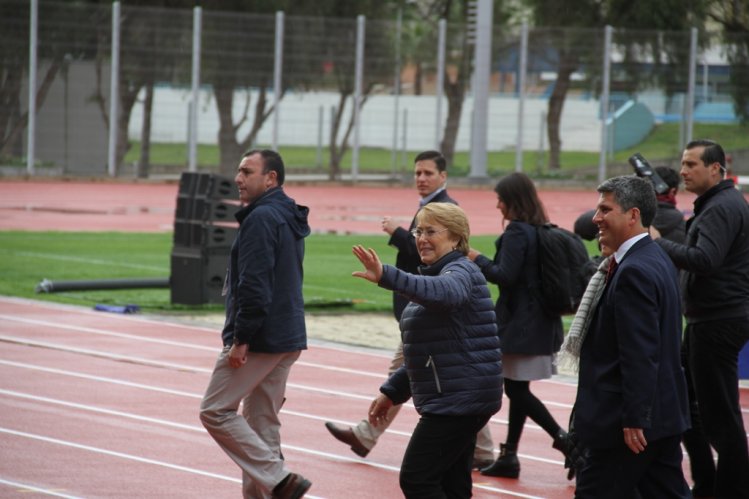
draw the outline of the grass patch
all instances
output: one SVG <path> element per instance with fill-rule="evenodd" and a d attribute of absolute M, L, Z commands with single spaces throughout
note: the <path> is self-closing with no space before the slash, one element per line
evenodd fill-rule
<path fill-rule="evenodd" d="M 65 281 L 124 279 L 169 278 L 172 234 L 106 232 L 102 233 L 43 232 L 6 231 L 0 234 L 0 294 L 92 307 L 99 303 L 113 305 L 137 304 L 146 312 L 171 313 L 192 312 L 217 312 L 224 309 L 221 305 L 190 306 L 171 304 L 169 289 L 93 290 L 52 293 L 35 293 L 36 287 L 44 278 L 54 282 Z M 351 252 L 353 244 L 362 244 L 375 249 L 386 264 L 395 262 L 395 250 L 387 246 L 386 236 L 368 236 L 313 234 L 307 238 L 304 293 L 309 312 L 362 311 L 389 312 L 391 308 L 391 293 L 363 280 L 351 276 L 351 272 L 361 267 Z M 471 240 L 474 247 L 490 255 L 494 252 L 494 236 L 476 236 Z M 496 285 L 492 287 L 496 298 Z"/>
<path fill-rule="evenodd" d="M 638 152 L 650 160 L 659 162 L 678 161 L 681 155 L 680 124 L 676 123 L 658 124 L 646 139 L 635 147 L 617 152 L 610 162 L 625 163 L 633 153 Z M 548 153 L 526 150 L 523 156 L 523 171 L 534 177 L 569 177 L 581 170 L 597 168 L 599 161 L 599 152 L 562 151 L 560 158 L 562 166 L 560 171 L 547 171 Z M 391 173 L 410 174 L 412 158 L 420 151 L 406 151 L 405 156 L 398 152 L 394 165 L 391 149 L 362 147 L 359 156 L 359 173 Z M 317 147 L 281 146 L 279 150 L 289 171 L 327 173 L 329 158 L 328 148 L 324 147 L 318 152 Z M 730 124 L 712 124 L 696 123 L 693 129 L 693 138 L 710 138 L 719 142 L 726 150 L 749 149 L 749 126 Z M 151 165 L 187 168 L 187 144 L 151 143 Z M 489 151 L 487 168 L 489 176 L 496 177 L 514 171 L 515 166 L 515 150 L 509 151 Z M 219 162 L 219 150 L 217 145 L 199 144 L 198 149 L 198 164 L 201 169 L 217 171 Z M 467 176 L 470 170 L 470 152 L 456 152 L 450 175 L 459 177 Z M 125 158 L 126 163 L 137 162 L 140 152 L 140 142 L 133 142 Z M 342 160 L 342 171 L 351 172 L 351 151 Z M 267 143 L 257 147 L 270 147 Z"/>

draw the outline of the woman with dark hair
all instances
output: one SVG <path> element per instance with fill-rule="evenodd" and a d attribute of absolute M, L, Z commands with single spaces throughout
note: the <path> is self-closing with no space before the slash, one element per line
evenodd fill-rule
<path fill-rule="evenodd" d="M 500 455 L 493 464 L 481 470 L 482 475 L 517 478 L 520 471 L 517 449 L 526 418 L 529 417 L 544 429 L 553 439 L 553 447 L 563 452 L 568 448 L 568 435 L 555 420 L 544 405 L 530 390 L 530 381 L 550 378 L 556 371 L 556 354 L 559 350 L 563 339 L 563 330 L 560 316 L 549 316 L 543 310 L 534 288 L 539 287 L 537 226 L 547 223 L 548 218 L 532 181 L 523 173 L 513 173 L 500 179 L 495 188 L 497 195 L 497 206 L 503 217 L 504 233 L 496 240 L 496 251 L 493 261 L 471 248 L 468 256 L 479 266 L 488 281 L 497 284 L 501 291 L 495 309 L 503 357 L 504 390 L 510 401 L 508 433 L 504 444 L 500 444 Z M 568 475 L 569 480 L 575 475 L 572 467 Z"/>

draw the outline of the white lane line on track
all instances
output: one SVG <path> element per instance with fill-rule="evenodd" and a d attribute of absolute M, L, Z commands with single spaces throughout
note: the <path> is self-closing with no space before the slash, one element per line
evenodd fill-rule
<path fill-rule="evenodd" d="M 183 341 L 166 340 L 147 336 L 123 333 L 102 329 L 79 326 L 75 326 L 33 319 L 29 319 L 5 315 L 0 314 L 0 319 L 21 323 L 94 335 L 113 337 L 129 340 L 134 340 L 143 343 L 151 343 L 170 346 L 211 352 L 216 353 L 220 348 L 194 344 Z M 386 376 L 382 373 L 378 373 L 346 368 L 343 368 L 304 361 L 298 361 L 294 364 L 331 371 L 376 378 L 381 380 Z"/>
<path fill-rule="evenodd" d="M 16 436 L 74 448 L 82 450 L 135 461 L 199 475 L 241 484 L 241 480 L 231 477 L 184 466 L 125 453 L 118 452 L 59 439 L 0 427 L 0 432 Z M 357 458 L 352 458 L 286 444 L 282 444 L 284 449 L 291 450 L 320 457 L 328 458 L 340 461 L 352 462 L 397 473 L 401 470 L 397 467 Z M 474 483 L 475 488 L 511 496 L 532 499 L 542 499 L 542 498 L 499 488 Z M 315 496 L 307 494 L 310 499 L 315 499 Z"/>
<path fill-rule="evenodd" d="M 138 357 L 115 354 L 94 350 L 75 347 L 47 342 L 32 340 L 25 338 L 2 335 L 0 335 L 0 341 L 23 345 L 45 348 L 60 351 L 91 356 L 111 360 L 152 367 L 197 373 L 211 374 L 213 369 L 206 368 L 154 360 Z M 287 383 L 287 387 L 329 395 L 335 395 L 347 398 L 351 398 L 371 402 L 373 396 L 367 395 L 361 395 L 335 390 L 331 390 L 293 383 Z"/>
<path fill-rule="evenodd" d="M 198 469 L 183 466 L 175 464 L 134 455 L 86 445 L 37 434 L 28 433 L 7 428 L 0 427 L 0 433 L 64 446 L 86 451 L 139 462 L 141 463 L 159 466 L 175 470 L 208 477 L 235 483 L 241 483 L 240 479 Z"/>
<path fill-rule="evenodd" d="M 99 382 L 112 384 L 184 397 L 196 399 L 202 399 L 202 394 L 162 388 L 157 386 L 125 381 L 113 378 L 74 372 L 65 370 L 4 360 L 0 359 L 0 365 L 4 365 L 16 368 L 34 370 L 58 375 L 67 376 Z M 327 417 L 314 415 L 286 409 L 282 409 L 280 413 L 292 416 L 324 422 L 330 421 L 351 426 L 356 424 L 356 422 L 338 420 Z M 385 430 L 389 434 L 399 435 L 407 438 L 411 438 L 411 433 L 390 429 Z M 0 392 L 6 391 L 1 389 Z"/>
<path fill-rule="evenodd" d="M 56 497 L 59 497 L 69 499 L 82 499 L 81 497 L 62 493 L 55 490 L 47 489 L 32 485 L 21 483 L 0 478 L 0 484 L 7 485 L 19 489 L 23 489 L 19 492 L 23 493 L 34 492 Z"/>
<path fill-rule="evenodd" d="M 129 382 L 106 377 L 85 374 L 64 370 L 9 361 L 0 359 L 0 364 L 18 368 L 48 372 L 54 374 L 75 377 L 100 382 L 116 384 L 144 390 L 153 391 L 196 399 L 202 399 L 202 394 L 166 389 L 155 386 Z M 357 422 L 348 421 L 285 409 L 281 409 L 281 413 L 286 415 L 324 422 L 328 421 L 349 426 L 354 426 Z M 0 389 L 0 393 L 11 394 L 20 394 L 16 396 L 31 398 L 35 397 L 40 400 L 44 399 L 52 403 L 75 406 L 80 408 L 87 407 L 96 407 L 91 405 L 71 403 L 49 398 Z M 521 457 L 531 460 L 553 464 L 563 464 L 562 462 L 530 455 L 521 455 Z M 388 434 L 401 436 L 407 438 L 411 437 L 411 432 L 387 429 Z M 492 417 L 492 422 L 505 425 L 507 421 Z M 536 430 L 541 430 L 541 428 L 531 423 L 526 423 L 526 428 L 532 428 Z M 111 410 L 101 408 L 102 412 Z M 114 413 L 119 411 L 110 411 Z"/>

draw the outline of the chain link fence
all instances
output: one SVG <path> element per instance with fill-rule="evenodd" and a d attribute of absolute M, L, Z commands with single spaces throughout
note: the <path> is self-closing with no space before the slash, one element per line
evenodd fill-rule
<path fill-rule="evenodd" d="M 190 167 L 190 137 L 196 137 L 196 166 L 202 170 L 232 172 L 240 155 L 250 147 L 276 147 L 296 173 L 316 173 L 336 178 L 358 172 L 396 177 L 408 172 L 413 152 L 437 147 L 449 153 L 458 174 L 467 173 L 473 106 L 472 81 L 473 50 L 463 24 L 446 23 L 442 37 L 439 22 L 329 18 L 122 6 L 115 32 L 112 7 L 39 0 L 36 46 L 33 42 L 33 2 L 26 0 L 0 0 L 0 159 L 4 165 L 36 174 L 51 173 L 145 177 L 180 172 Z M 587 157 L 589 175 L 610 171 L 619 151 L 632 150 L 663 124 L 678 130 L 665 145 L 663 162 L 674 161 L 697 127 L 702 133 L 713 125 L 738 123 L 737 109 L 747 109 L 749 96 L 749 36 L 702 33 L 697 33 L 614 29 L 608 51 L 604 29 L 528 28 L 525 44 L 521 25 L 493 29 L 488 136 L 491 174 L 516 169 L 539 175 L 564 165 L 559 155 L 575 152 Z M 29 85 L 34 87 L 36 113 L 30 121 Z M 113 61 L 117 80 L 114 107 L 111 98 Z M 196 19 L 199 27 L 199 59 L 194 57 Z M 35 51 L 36 72 L 28 71 Z M 713 138 L 721 141 L 718 127 Z"/>

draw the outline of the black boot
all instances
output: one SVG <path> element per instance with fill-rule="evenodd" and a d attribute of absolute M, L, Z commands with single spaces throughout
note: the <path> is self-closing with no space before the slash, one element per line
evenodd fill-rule
<path fill-rule="evenodd" d="M 500 455 L 494 463 L 479 472 L 483 475 L 488 476 L 512 478 L 518 478 L 520 470 L 520 464 L 517 455 L 517 444 L 500 444 Z"/>
<path fill-rule="evenodd" d="M 560 428 L 554 438 L 553 444 L 553 448 L 562 452 L 565 457 L 564 467 L 568 469 L 567 479 L 571 480 L 575 477 L 576 471 L 575 463 L 577 458 L 572 455 L 576 445 L 572 441 L 569 434 Z"/>

